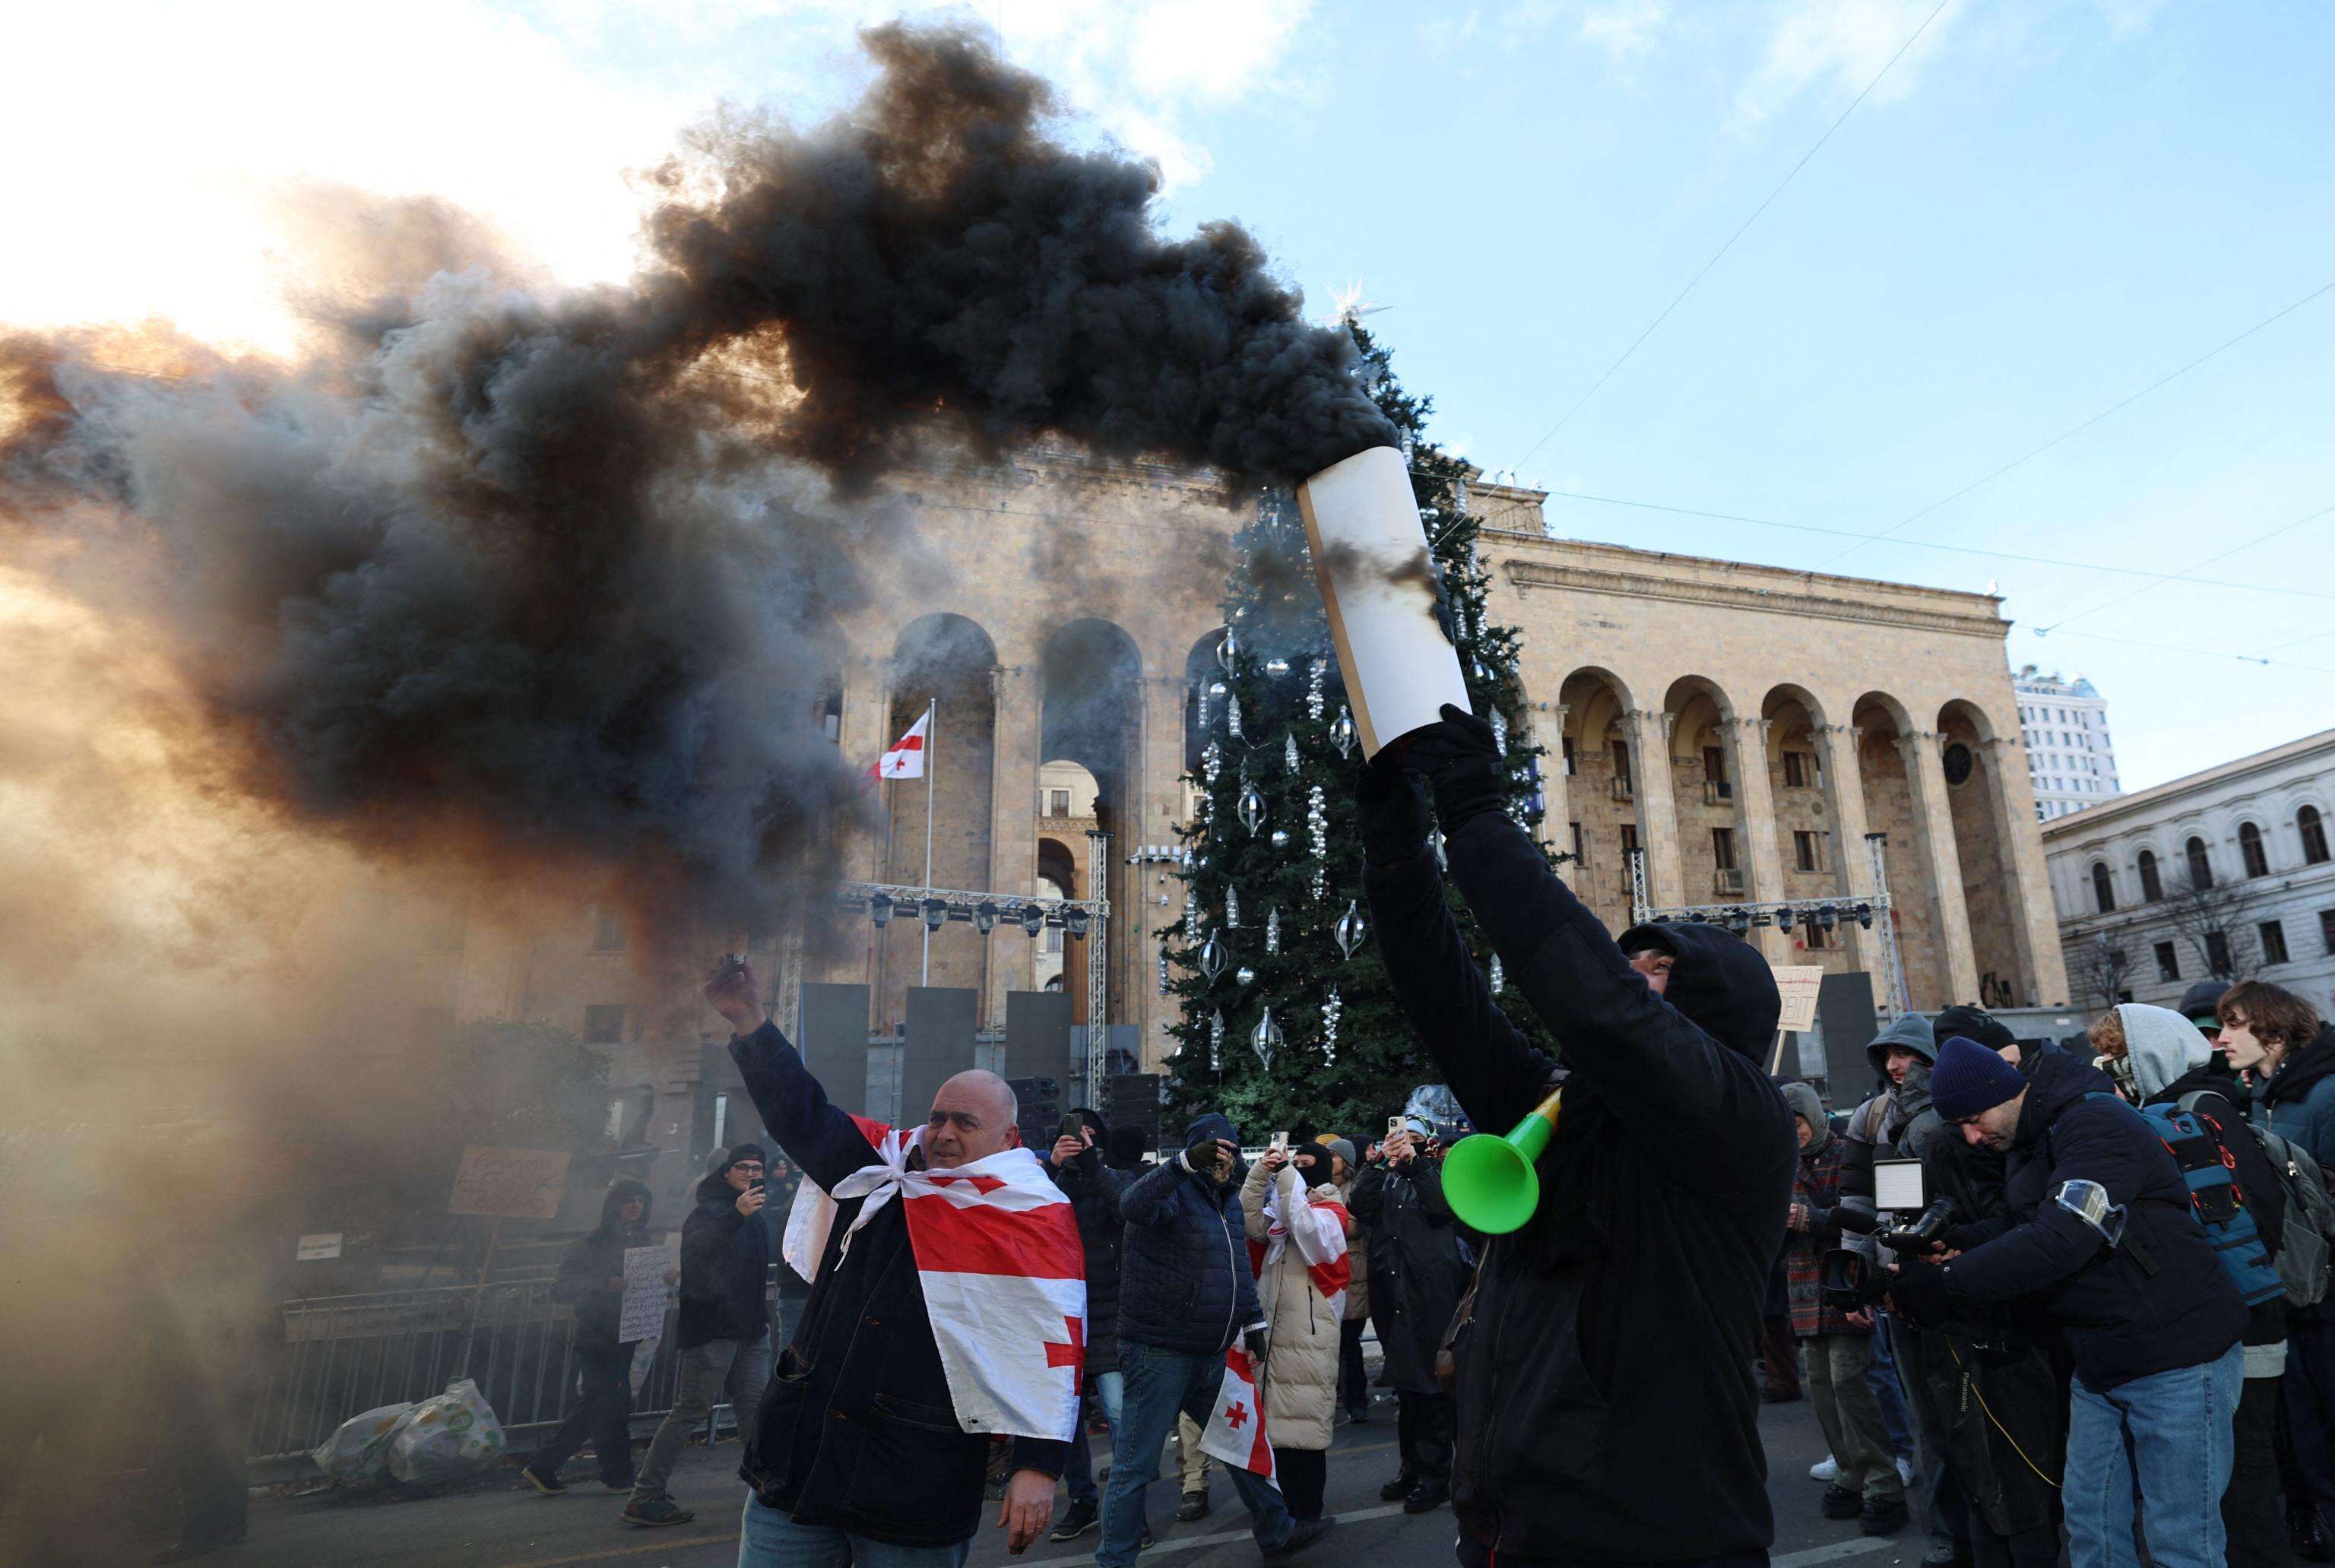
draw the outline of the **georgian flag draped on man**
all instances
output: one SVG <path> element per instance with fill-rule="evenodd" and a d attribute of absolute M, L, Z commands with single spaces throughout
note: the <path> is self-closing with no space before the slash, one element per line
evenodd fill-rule
<path fill-rule="evenodd" d="M 1071 1205 L 1028 1147 L 1016 1147 L 945 1172 L 909 1167 L 925 1128 L 903 1130 L 854 1116 L 875 1157 L 826 1194 L 807 1179 L 799 1187 L 781 1245 L 785 1261 L 807 1280 L 814 1280 L 840 1201 L 866 1198 L 842 1246 L 889 1202 L 901 1201 L 935 1341 L 960 1425 L 965 1431 L 1075 1441 L 1086 1337 L 1084 1255 Z"/>

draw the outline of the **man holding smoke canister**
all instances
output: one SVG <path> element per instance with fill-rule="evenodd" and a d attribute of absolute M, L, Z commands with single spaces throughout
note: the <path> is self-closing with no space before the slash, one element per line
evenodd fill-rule
<path fill-rule="evenodd" d="M 1761 1564 L 1773 1535 L 1751 1361 L 1768 1274 L 1782 1242 L 1798 1155 L 1789 1111 L 1759 1060 L 1773 1040 L 1780 1005 L 1768 964 L 1742 939 L 1711 925 L 1641 925 L 1615 943 L 1506 810 L 1506 765 L 1490 726 L 1448 705 L 1441 721 L 1410 737 L 1406 767 L 1387 751 L 1363 770 L 1355 793 L 1377 942 L 1399 1002 L 1474 1125 L 1497 1131 L 1515 1126 L 1547 1096 L 1558 1065 L 1534 1048 L 1495 1003 L 1452 916 L 1432 849 L 1425 777 L 1444 836 L 1450 876 L 1516 987 L 1556 1038 L 1568 1070 L 1553 1137 L 1537 1160 L 1539 1205 L 1517 1230 L 1491 1239 L 1455 1350 L 1458 1438 L 1453 1483 L 1460 1562 Z"/>

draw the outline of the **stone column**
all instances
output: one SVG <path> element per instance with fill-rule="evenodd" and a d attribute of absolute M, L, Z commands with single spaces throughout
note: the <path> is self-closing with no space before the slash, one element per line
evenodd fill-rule
<path fill-rule="evenodd" d="M 1685 903 L 1669 738 L 1675 716 L 1659 710 L 1631 709 L 1626 713 L 1635 760 L 1634 787 L 1639 837 L 1646 857 L 1650 899 L 1656 906 L 1675 906 Z M 1706 896 L 1695 902 L 1710 903 Z"/>
<path fill-rule="evenodd" d="M 1939 912 L 1939 934 L 1947 966 L 1947 1003 L 1977 1000 L 1979 973 L 1969 924 L 1969 915 L 1936 731 L 1919 731 L 1896 741 L 1905 764 L 1924 861 L 1929 867 Z"/>
<path fill-rule="evenodd" d="M 1768 771 L 1766 741 L 1772 721 L 1763 718 L 1744 718 L 1729 726 L 1736 812 L 1748 873 L 1747 898 L 1754 902 L 1775 902 L 1788 895 L 1779 854 L 1772 785 Z M 1756 928 L 1756 942 L 1773 963 L 1786 963 L 1789 940 L 1775 927 Z"/>
<path fill-rule="evenodd" d="M 1546 748 L 1546 754 L 1540 759 L 1542 790 L 1545 814 L 1539 833 L 1543 844 L 1557 851 L 1569 853 L 1572 847 L 1569 808 L 1569 780 L 1565 775 L 1563 750 L 1564 727 L 1570 706 L 1561 703 L 1535 703 L 1534 709 L 1545 717 L 1536 721 L 1532 740 Z"/>
<path fill-rule="evenodd" d="M 838 743 L 844 761 L 855 768 L 873 767 L 882 751 L 896 738 L 887 733 L 890 681 L 889 659 L 855 653 L 846 658 L 843 667 L 843 706 L 840 717 Z M 847 876 L 856 880 L 878 880 L 883 843 L 880 821 L 873 832 L 857 837 L 846 854 Z"/>
<path fill-rule="evenodd" d="M 1025 896 L 1034 892 L 1042 705 L 1040 672 L 1034 663 L 992 667 L 993 710 L 993 792 L 989 864 L 983 891 Z M 980 1016 L 987 1028 L 1003 1029 L 1007 992 L 1031 987 L 1032 943 L 1003 922 L 988 938 Z"/>
<path fill-rule="evenodd" d="M 2017 947 L 2027 964 L 2033 995 L 2018 998 L 2023 1004 L 2049 1006 L 2063 1005 L 2072 1001 L 2034 805 L 2031 779 L 2019 741 L 2007 737 L 1982 741 L 1992 779 L 2000 817 L 1995 828 L 2009 849 L 2016 886 L 2009 901 L 2017 912 Z"/>
<path fill-rule="evenodd" d="M 1823 769 L 1834 827 L 1828 847 L 1836 883 L 1844 895 L 1870 897 L 1874 894 L 1865 844 L 1868 823 L 1859 760 L 1860 728 L 1852 725 L 1828 724 L 1817 727 L 1821 738 Z M 1875 944 L 1876 934 L 1864 930 L 1853 921 L 1843 921 L 1835 933 L 1845 937 L 1851 965 L 1872 975 L 1876 1000 L 1883 991 L 1884 967 Z"/>

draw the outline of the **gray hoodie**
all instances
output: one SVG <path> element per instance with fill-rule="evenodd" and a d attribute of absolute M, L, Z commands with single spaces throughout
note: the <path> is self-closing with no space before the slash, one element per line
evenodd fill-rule
<path fill-rule="evenodd" d="M 2128 1002 L 2116 1008 L 2126 1038 L 2131 1078 L 2143 1101 L 2164 1091 L 2171 1083 L 2211 1061 L 2211 1048 L 2195 1023 L 2182 1014 L 2165 1008 Z"/>

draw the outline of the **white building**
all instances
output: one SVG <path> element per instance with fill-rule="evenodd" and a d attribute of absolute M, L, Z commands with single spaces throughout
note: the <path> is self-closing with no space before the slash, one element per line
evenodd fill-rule
<path fill-rule="evenodd" d="M 2039 675 L 2037 665 L 2028 664 L 2019 672 L 2013 682 L 2019 704 L 2024 745 L 2039 820 L 2047 822 L 2121 793 L 2106 715 L 2106 702 L 2088 679 Z"/>
<path fill-rule="evenodd" d="M 2335 854 L 2330 854 L 2330 819 L 2335 819 L 2335 730 L 2330 730 L 2049 821 L 2041 831 L 2070 985 L 2078 1004 L 2099 1011 L 2113 999 L 2171 1005 L 2196 980 L 2214 978 L 2263 978 L 2304 995 L 2324 1013 L 2335 1014 Z"/>

